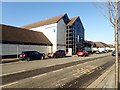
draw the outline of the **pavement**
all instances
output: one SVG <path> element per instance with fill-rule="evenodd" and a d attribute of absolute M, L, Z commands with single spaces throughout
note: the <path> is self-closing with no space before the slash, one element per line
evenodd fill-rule
<path fill-rule="evenodd" d="M 103 74 L 97 79 L 87 87 L 87 89 L 92 88 L 103 88 L 101 89 L 110 88 L 115 88 L 115 64 L 111 67 Z"/>
<path fill-rule="evenodd" d="M 112 89 L 114 90 L 115 88 L 115 63 L 113 66 L 109 68 L 106 72 L 103 73 L 105 74 L 103 74 L 97 79 L 86 88 L 86 90 L 92 88 L 96 88 L 105 89 L 109 89 L 107 90 Z M 120 85 L 120 79 L 119 81 L 119 87 Z M 120 90 L 119 88 L 118 90 Z M 119 64 L 119 66 L 120 66 L 120 65 Z M 120 75 L 120 74 L 119 73 L 119 75 Z"/>
<path fill-rule="evenodd" d="M 10 58 L 6 59 L 3 59 L 2 58 L 1 63 L 8 63 L 13 62 L 20 61 L 19 58 Z"/>

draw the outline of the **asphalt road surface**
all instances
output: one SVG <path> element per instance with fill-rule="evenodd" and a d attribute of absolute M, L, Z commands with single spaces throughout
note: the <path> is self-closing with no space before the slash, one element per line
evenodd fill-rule
<path fill-rule="evenodd" d="M 49 88 L 53 89 L 64 88 L 72 88 L 76 89 L 81 88 L 85 88 L 95 80 L 101 75 L 114 64 L 115 58 L 116 57 L 108 56 L 102 58 L 92 59 L 87 59 L 79 61 L 73 62 L 57 65 L 46 67 L 40 69 L 36 69 L 31 71 L 24 72 L 17 74 L 16 73 L 11 75 L 9 74 L 2 78 L 3 80 L 3 85 L 0 87 L 5 88 L 39 88 Z M 80 59 L 77 57 L 71 57 L 71 61 L 73 59 Z M 61 58 L 64 60 L 67 58 Z M 32 63 L 31 61 L 30 63 Z M 6 66 L 7 68 L 7 65 Z"/>
<path fill-rule="evenodd" d="M 22 72 L 30 70 L 32 70 L 40 68 L 48 67 L 56 65 L 65 64 L 65 63 L 78 62 L 76 61 L 81 62 L 81 60 L 85 60 L 89 61 L 86 59 L 93 59 L 98 58 L 102 56 L 102 57 L 107 56 L 112 54 L 108 53 L 105 53 L 103 54 L 95 54 L 91 55 L 88 57 L 76 57 L 78 56 L 73 57 L 59 58 L 52 59 L 38 60 L 34 60 L 29 62 L 25 61 L 21 61 L 9 63 L 1 64 L 0 67 L 2 67 L 2 75 L 6 75 L 15 73 Z"/>

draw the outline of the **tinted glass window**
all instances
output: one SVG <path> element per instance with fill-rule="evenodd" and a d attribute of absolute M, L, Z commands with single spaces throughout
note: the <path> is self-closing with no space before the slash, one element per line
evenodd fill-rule
<path fill-rule="evenodd" d="M 59 53 L 61 51 L 56 51 L 56 53 Z"/>
<path fill-rule="evenodd" d="M 34 54 L 41 54 L 38 52 L 34 52 Z"/>
<path fill-rule="evenodd" d="M 83 52 L 81 49 L 79 52 Z"/>

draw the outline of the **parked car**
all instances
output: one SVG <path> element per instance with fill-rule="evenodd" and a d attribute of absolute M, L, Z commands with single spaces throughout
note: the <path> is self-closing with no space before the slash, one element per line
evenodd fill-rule
<path fill-rule="evenodd" d="M 115 56 L 116 54 L 114 50 L 112 53 L 112 56 Z M 120 57 L 120 50 L 118 54 Z"/>
<path fill-rule="evenodd" d="M 108 50 L 104 50 L 103 53 L 108 53 L 109 51 Z"/>
<path fill-rule="evenodd" d="M 51 58 L 64 57 L 66 56 L 65 50 L 59 50 L 54 53 L 48 53 L 48 57 Z"/>
<path fill-rule="evenodd" d="M 115 51 L 112 51 L 112 56 L 115 56 Z"/>
<path fill-rule="evenodd" d="M 46 54 L 42 53 L 35 51 L 24 51 L 19 55 L 19 59 L 22 60 L 27 60 L 27 61 L 40 59 L 44 59 L 45 57 L 45 55 Z"/>
<path fill-rule="evenodd" d="M 77 54 L 79 56 L 88 56 L 90 54 L 85 50 L 80 50 L 82 51 L 78 51 Z"/>
<path fill-rule="evenodd" d="M 99 54 L 102 52 L 97 51 L 94 53 Z"/>

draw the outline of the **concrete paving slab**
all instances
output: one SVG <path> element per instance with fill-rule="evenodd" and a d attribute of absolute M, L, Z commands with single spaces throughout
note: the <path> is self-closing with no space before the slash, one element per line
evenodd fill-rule
<path fill-rule="evenodd" d="M 103 74 L 91 84 L 86 88 L 114 88 L 115 86 L 114 87 L 115 83 L 115 79 L 114 74 L 115 76 L 114 68 L 115 70 L 115 65 L 114 65 L 111 67 Z"/>

